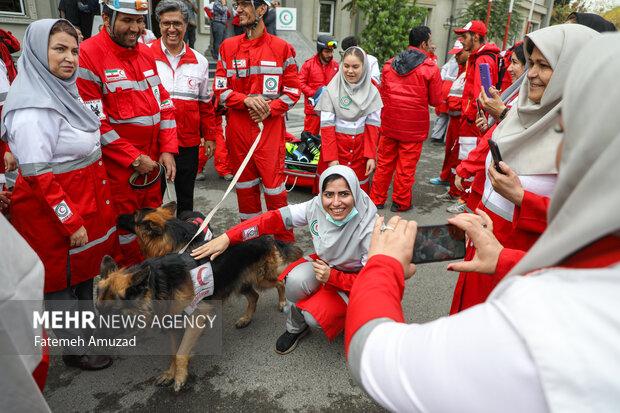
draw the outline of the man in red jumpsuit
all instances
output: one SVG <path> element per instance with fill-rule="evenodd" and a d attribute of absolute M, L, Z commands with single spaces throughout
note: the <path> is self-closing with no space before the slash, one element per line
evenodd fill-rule
<path fill-rule="evenodd" d="M 436 106 L 441 103 L 442 82 L 439 69 L 435 63 L 428 55 L 431 43 L 431 30 L 425 26 L 418 26 L 409 31 L 409 48 L 385 63 L 382 72 L 381 95 L 384 105 L 381 116 L 381 135 L 378 151 L 378 160 L 370 196 L 379 209 L 383 208 L 387 198 L 388 187 L 396 170 L 393 189 L 391 211 L 400 212 L 409 210 L 412 206 L 412 187 L 414 183 L 416 167 L 421 154 L 423 142 L 427 137 L 430 124 L 428 105 Z"/>
<path fill-rule="evenodd" d="M 161 187 L 158 182 L 148 188 L 134 189 L 129 185 L 129 178 L 135 172 L 142 174 L 155 172 L 158 161 L 166 167 L 166 178 L 173 181 L 175 173 L 174 156 L 178 151 L 173 103 L 159 78 L 155 61 L 147 46 L 138 42 L 148 11 L 148 3 L 142 0 L 124 1 L 108 0 L 104 3 L 102 13 L 104 29 L 80 45 L 80 66 L 77 84 L 83 101 L 99 116 L 101 123 L 101 140 L 103 157 L 109 177 L 113 200 L 119 214 L 133 213 L 139 208 L 160 206 L 162 201 Z M 119 238 L 124 258 L 123 266 L 139 262 L 142 258 L 135 235 L 119 230 Z"/>
<path fill-rule="evenodd" d="M 304 124 L 304 130 L 309 132 L 313 135 L 318 135 L 320 130 L 320 116 L 315 113 L 314 106 L 322 91 L 323 87 L 327 85 L 336 74 L 339 68 L 338 64 L 333 58 L 334 51 L 337 46 L 337 42 L 332 36 L 326 35 L 320 35 L 317 39 L 317 54 L 306 61 L 302 66 L 300 72 L 300 78 L 301 90 L 305 96 L 304 105 L 304 111 L 305 115 Z"/>
<path fill-rule="evenodd" d="M 299 78 L 293 48 L 285 41 L 266 32 L 263 18 L 268 9 L 270 0 L 246 0 L 237 2 L 237 13 L 246 34 L 226 39 L 222 44 L 214 82 L 214 91 L 219 103 L 227 107 L 226 141 L 229 153 L 229 160 L 232 170 L 237 171 L 259 132 L 258 123 L 262 122 L 263 130 L 260 142 L 236 185 L 240 220 L 258 216 L 262 211 L 260 196 L 262 184 L 267 210 L 278 209 L 288 204 L 284 182 L 285 132 L 284 114 L 295 105 L 300 96 Z M 280 239 L 286 241 L 294 241 L 292 231 Z"/>
<path fill-rule="evenodd" d="M 470 151 L 476 147 L 478 141 L 483 135 L 474 123 L 478 112 L 476 101 L 480 93 L 482 85 L 480 77 L 480 66 L 483 62 L 489 65 L 492 86 L 497 83 L 498 71 L 499 49 L 494 43 L 485 43 L 485 37 L 488 30 L 482 21 L 474 20 L 469 22 L 462 28 L 453 30 L 457 35 L 461 36 L 464 50 L 470 52 L 466 67 L 466 73 L 462 99 L 461 123 L 459 131 L 459 159 L 465 159 Z M 475 210 L 481 195 L 471 193 L 466 197 L 467 205 Z M 460 202 L 448 208 L 448 212 L 459 213 L 465 211 L 465 203 Z M 461 178 L 456 174 L 455 179 L 455 185 L 461 192 L 465 189 Z"/>

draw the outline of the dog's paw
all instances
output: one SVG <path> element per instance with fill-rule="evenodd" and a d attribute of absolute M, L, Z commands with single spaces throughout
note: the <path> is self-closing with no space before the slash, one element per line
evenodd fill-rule
<path fill-rule="evenodd" d="M 158 376 L 155 380 L 155 385 L 158 386 L 167 386 L 171 384 L 174 379 L 174 373 L 169 370 L 166 370 L 165 372 Z"/>
<path fill-rule="evenodd" d="M 284 312 L 284 311 L 286 307 L 286 301 L 282 302 L 279 302 L 277 307 L 279 312 Z"/>
<path fill-rule="evenodd" d="M 175 377 L 174 382 L 174 387 L 173 385 L 174 391 L 175 393 L 179 393 L 185 385 L 187 381 L 187 374 L 181 376 L 177 374 L 177 377 Z"/>
<path fill-rule="evenodd" d="M 248 326 L 250 323 L 252 318 L 244 316 L 242 317 L 240 317 L 235 324 L 235 327 L 238 329 L 244 328 Z"/>

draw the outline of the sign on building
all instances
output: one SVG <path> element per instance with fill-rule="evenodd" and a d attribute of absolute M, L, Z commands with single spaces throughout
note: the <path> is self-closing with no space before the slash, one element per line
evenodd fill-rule
<path fill-rule="evenodd" d="M 284 30 L 295 31 L 297 28 L 297 8 L 293 8 L 277 7 L 276 10 L 276 30 Z"/>

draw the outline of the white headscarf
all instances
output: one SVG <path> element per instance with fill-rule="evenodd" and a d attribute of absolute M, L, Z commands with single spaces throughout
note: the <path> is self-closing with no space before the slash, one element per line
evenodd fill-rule
<path fill-rule="evenodd" d="M 618 182 L 620 175 L 620 118 L 618 111 L 620 107 L 620 88 L 616 85 L 620 67 L 620 34 L 606 34 L 582 47 L 570 70 L 564 91 L 562 114 L 565 126 L 561 164 L 556 189 L 553 195 L 548 213 L 549 227 L 517 266 L 512 270 L 510 274 L 525 274 L 533 270 L 554 265 L 591 243 L 603 237 L 620 231 L 620 186 Z"/>
<path fill-rule="evenodd" d="M 337 165 L 328 168 L 321 174 L 319 188 L 321 189 L 326 178 L 332 175 L 340 175 L 345 179 L 352 193 L 358 214 L 342 226 L 338 226 L 328 220 L 328 213 L 323 207 L 320 192 L 308 205 L 306 213 L 311 230 L 314 236 L 312 238 L 315 251 L 321 259 L 340 270 L 356 272 L 362 268 L 362 256 L 367 254 L 374 225 L 377 211 L 376 207 L 369 197 L 361 188 L 354 171 L 347 166 Z"/>
<path fill-rule="evenodd" d="M 93 132 L 99 130 L 100 122 L 98 118 L 79 98 L 76 82 L 78 76 L 77 71 L 68 79 L 64 80 L 57 77 L 49 71 L 48 54 L 48 47 L 50 32 L 54 24 L 62 19 L 42 19 L 29 24 L 24 37 L 22 53 L 18 61 L 18 74 L 11 86 L 6 99 L 3 110 L 3 119 L 12 111 L 27 108 L 41 108 L 54 110 L 68 122 L 73 127 L 84 132 Z M 1 136 L 6 132 L 3 121 Z"/>
<path fill-rule="evenodd" d="M 599 36 L 597 32 L 585 26 L 570 24 L 545 27 L 527 35 L 524 41 L 524 52 L 529 60 L 528 46 L 533 44 L 540 50 L 553 69 L 553 73 L 539 104 L 529 100 L 529 88 L 530 82 L 527 77 L 521 85 L 518 101 L 494 132 L 492 138 L 498 145 L 504 161 L 519 175 L 557 174 L 554 156 L 562 136 L 554 131 L 562 101 L 562 95 L 569 70 L 576 56 L 592 38 Z"/>
<path fill-rule="evenodd" d="M 354 121 L 363 116 L 368 115 L 382 108 L 383 104 L 378 90 L 372 82 L 368 58 L 364 50 L 357 46 L 353 46 L 346 50 L 345 54 L 353 49 L 357 49 L 362 52 L 364 56 L 363 67 L 363 73 L 358 82 L 354 84 L 348 82 L 345 77 L 343 67 L 344 58 L 337 76 L 333 77 L 323 92 L 317 105 L 315 110 L 334 113 L 337 118 L 350 121 Z"/>

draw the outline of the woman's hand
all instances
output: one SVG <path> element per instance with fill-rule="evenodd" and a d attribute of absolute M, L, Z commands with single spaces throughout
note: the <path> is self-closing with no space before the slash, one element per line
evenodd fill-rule
<path fill-rule="evenodd" d="M 505 174 L 502 174 L 496 170 L 494 163 L 492 163 L 488 171 L 488 175 L 495 191 L 508 200 L 517 206 L 521 206 L 524 196 L 524 190 L 518 176 L 505 162 L 501 161 L 499 165 L 501 169 Z"/>
<path fill-rule="evenodd" d="M 448 222 L 465 231 L 468 239 L 472 241 L 476 250 L 474 257 L 471 261 L 463 261 L 449 264 L 447 269 L 451 271 L 464 272 L 475 272 L 487 274 L 491 274 L 495 273 L 500 254 L 503 249 L 503 247 L 495 237 L 493 233 L 492 220 L 484 211 L 477 209 L 475 214 L 463 213 L 448 219 Z"/>
<path fill-rule="evenodd" d="M 12 153 L 7 151 L 4 155 L 4 160 L 5 170 L 8 172 L 12 171 L 16 169 L 17 169 L 17 162 L 13 154 Z"/>
<path fill-rule="evenodd" d="M 88 237 L 87 232 L 84 226 L 81 226 L 79 229 L 70 236 L 70 246 L 73 247 L 79 247 L 85 245 L 88 241 Z"/>
<path fill-rule="evenodd" d="M 484 91 L 484 87 L 481 87 L 481 92 L 479 96 L 479 99 L 482 107 L 485 111 L 496 119 L 498 119 L 506 107 L 501 99 L 499 91 L 495 87 L 491 86 L 489 90 L 491 97 L 487 97 L 486 93 Z"/>
<path fill-rule="evenodd" d="M 315 271 L 315 276 L 318 281 L 324 284 L 328 281 L 330 274 L 331 269 L 328 264 L 326 264 L 323 260 L 318 259 L 312 262 L 314 273 Z"/>
<path fill-rule="evenodd" d="M 197 248 L 192 251 L 190 255 L 196 260 L 208 257 L 212 260 L 216 258 L 226 250 L 230 244 L 230 240 L 227 234 L 225 233 Z"/>
<path fill-rule="evenodd" d="M 488 130 L 488 124 L 487 119 L 479 114 L 478 115 L 476 118 L 475 124 L 480 131 L 484 133 L 485 132 Z"/>
<path fill-rule="evenodd" d="M 335 160 L 334 161 L 330 161 L 328 164 L 328 167 L 335 166 L 335 165 L 339 165 L 339 161 Z"/>
<path fill-rule="evenodd" d="M 455 186 L 458 190 L 463 192 L 464 190 L 464 188 L 462 184 L 462 178 L 457 174 L 455 174 L 454 178 L 455 182 Z"/>
<path fill-rule="evenodd" d="M 384 217 L 377 217 L 371 239 L 368 255 L 369 259 L 375 255 L 385 255 L 394 258 L 400 262 L 403 267 L 405 279 L 412 277 L 415 273 L 416 267 L 411 261 L 417 230 L 417 223 L 414 221 L 409 221 L 402 219 L 398 216 L 394 216 L 384 225 Z"/>
<path fill-rule="evenodd" d="M 366 169 L 365 176 L 367 176 L 371 174 L 376 168 L 376 163 L 375 159 L 369 158 L 367 161 L 366 165 Z"/>
<path fill-rule="evenodd" d="M 210 158 L 214 155 L 215 151 L 216 143 L 215 141 L 204 140 L 204 138 L 202 143 L 205 149 L 205 154 L 208 160 Z"/>
<path fill-rule="evenodd" d="M 11 191 L 0 191 L 0 213 L 4 213 L 8 208 L 10 204 Z"/>

